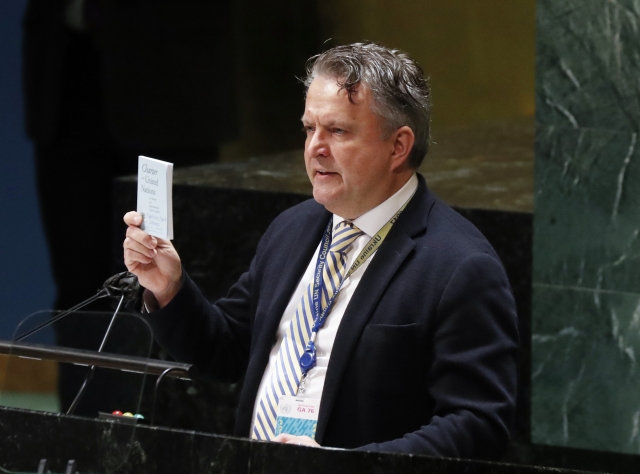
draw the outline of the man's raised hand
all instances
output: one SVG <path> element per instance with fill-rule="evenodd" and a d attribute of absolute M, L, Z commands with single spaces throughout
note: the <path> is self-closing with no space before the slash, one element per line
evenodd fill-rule
<path fill-rule="evenodd" d="M 124 252 L 124 262 L 129 272 L 134 274 L 138 277 L 140 284 L 154 295 L 160 307 L 164 307 L 177 293 L 181 286 L 182 272 L 180 259 L 171 241 L 151 236 L 139 228 L 142 222 L 142 215 L 132 210 L 124 215 L 124 221 L 128 226 L 123 244 Z"/>

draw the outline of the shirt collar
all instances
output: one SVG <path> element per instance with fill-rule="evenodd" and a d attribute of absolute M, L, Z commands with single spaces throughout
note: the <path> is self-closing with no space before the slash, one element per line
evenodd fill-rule
<path fill-rule="evenodd" d="M 418 180 L 415 172 L 404 186 L 393 195 L 376 207 L 353 220 L 353 224 L 370 237 L 374 236 L 395 214 L 412 195 L 418 185 Z M 346 219 L 333 213 L 333 229 L 335 230 L 338 224 Z"/>

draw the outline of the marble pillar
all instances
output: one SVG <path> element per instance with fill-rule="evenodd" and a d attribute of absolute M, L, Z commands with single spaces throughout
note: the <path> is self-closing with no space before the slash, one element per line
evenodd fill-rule
<path fill-rule="evenodd" d="M 640 454 L 640 144 L 637 139 L 640 126 L 640 0 L 538 0 L 535 204 L 534 216 L 532 350 L 532 441 L 536 443 Z"/>

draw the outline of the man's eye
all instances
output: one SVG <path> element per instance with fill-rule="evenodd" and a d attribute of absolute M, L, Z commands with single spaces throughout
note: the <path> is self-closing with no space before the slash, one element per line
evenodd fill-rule
<path fill-rule="evenodd" d="M 340 135 L 345 133 L 346 132 L 342 129 L 338 128 L 334 128 L 333 131 L 333 133 Z"/>
<path fill-rule="evenodd" d="M 313 133 L 314 129 L 315 131 L 314 127 L 308 126 L 303 126 L 301 130 L 302 132 L 306 134 Z"/>

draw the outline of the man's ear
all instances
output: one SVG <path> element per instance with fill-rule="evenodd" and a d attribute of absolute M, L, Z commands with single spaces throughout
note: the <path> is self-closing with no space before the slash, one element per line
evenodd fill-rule
<path fill-rule="evenodd" d="M 393 143 L 392 160 L 391 170 L 394 171 L 400 168 L 408 166 L 408 158 L 415 141 L 415 135 L 411 128 L 407 126 L 402 126 L 395 131 L 393 135 L 394 139 Z"/>

